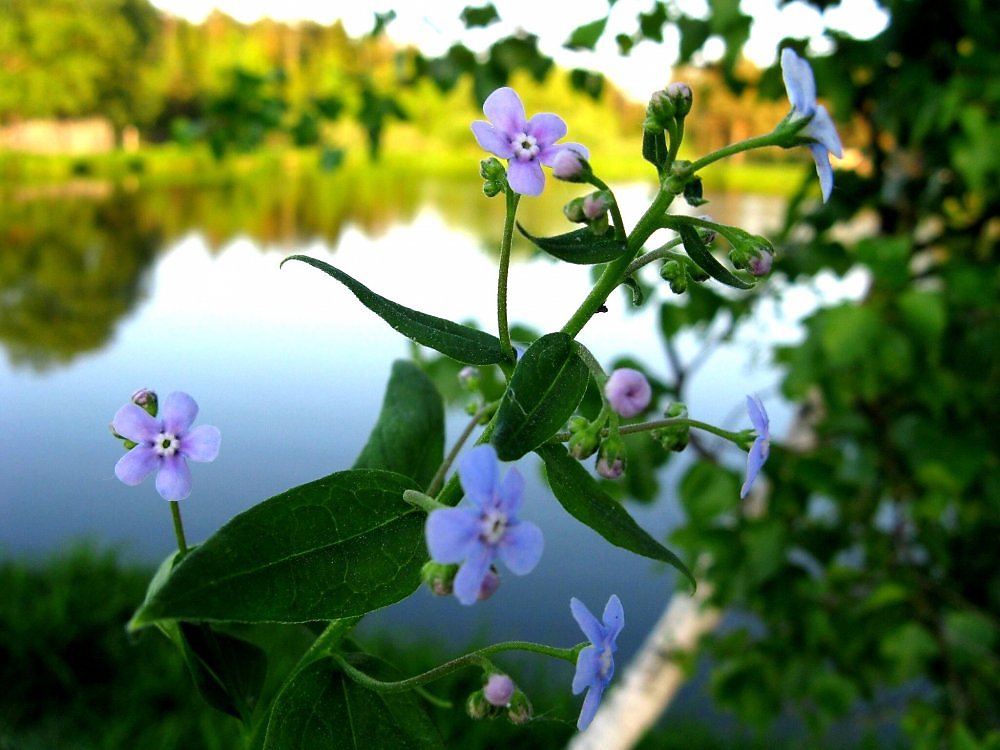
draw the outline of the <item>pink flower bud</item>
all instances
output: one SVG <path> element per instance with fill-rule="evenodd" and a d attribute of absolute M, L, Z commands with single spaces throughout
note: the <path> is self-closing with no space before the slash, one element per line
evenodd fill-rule
<path fill-rule="evenodd" d="M 766 251 L 762 251 L 752 256 L 749 260 L 749 269 L 754 276 L 764 276 L 770 272 L 773 260 L 772 254 Z"/>
<path fill-rule="evenodd" d="M 515 685 L 511 678 L 506 674 L 494 673 L 489 678 L 483 689 L 483 693 L 487 701 L 494 706 L 502 707 L 508 705 L 515 690 Z"/>
<path fill-rule="evenodd" d="M 572 148 L 562 148 L 552 160 L 551 164 L 553 176 L 561 180 L 573 182 L 579 182 L 584 178 L 586 170 L 586 162 L 583 156 Z"/>
<path fill-rule="evenodd" d="M 620 415 L 627 418 L 635 416 L 642 412 L 650 403 L 652 392 L 650 384 L 643 374 L 631 368 L 619 368 L 612 372 L 605 385 L 605 395 L 613 409 Z"/>
<path fill-rule="evenodd" d="M 595 192 L 585 197 L 583 203 L 583 212 L 586 219 L 592 221 L 606 213 L 609 207 L 609 201 L 603 192 Z"/>
<path fill-rule="evenodd" d="M 616 459 L 609 463 L 605 455 L 600 455 L 596 464 L 596 471 L 603 478 L 611 480 L 617 480 L 622 476 L 625 467 L 623 462 L 620 458 Z"/>

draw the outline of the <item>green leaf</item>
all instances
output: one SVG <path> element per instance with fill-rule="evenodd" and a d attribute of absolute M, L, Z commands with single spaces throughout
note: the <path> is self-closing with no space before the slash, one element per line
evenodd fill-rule
<path fill-rule="evenodd" d="M 681 237 L 685 250 L 690 258 L 703 270 L 711 276 L 722 283 L 732 287 L 745 290 L 753 288 L 754 284 L 746 281 L 736 276 L 722 265 L 710 252 L 696 229 L 688 223 L 679 223 L 676 228 Z"/>
<path fill-rule="evenodd" d="M 496 364 L 504 359 L 498 338 L 484 332 L 402 306 L 375 293 L 345 273 L 323 261 L 302 255 L 292 255 L 282 261 L 282 265 L 289 260 L 298 260 L 321 270 L 344 284 L 365 306 L 378 315 L 396 330 L 419 344 L 426 346 L 463 363 L 477 365 Z"/>
<path fill-rule="evenodd" d="M 360 469 L 378 469 L 394 472 L 413 479 L 421 488 L 427 486 L 444 460 L 444 408 L 442 399 L 430 378 L 415 364 L 406 360 L 397 360 L 393 366 L 378 420 L 353 468 Z"/>
<path fill-rule="evenodd" d="M 565 234 L 549 237 L 537 237 L 528 233 L 518 222 L 517 227 L 523 235 L 541 249 L 559 259 L 574 264 L 589 265 L 607 262 L 621 257 L 627 250 L 626 242 L 616 238 L 613 234 L 598 235 L 586 227 Z"/>
<path fill-rule="evenodd" d="M 643 158 L 653 164 L 659 171 L 665 164 L 669 154 L 667 149 L 665 136 L 662 130 L 654 133 L 644 130 L 643 133 L 642 152 Z"/>
<path fill-rule="evenodd" d="M 608 21 L 608 17 L 605 17 L 585 24 L 577 28 L 572 32 L 570 37 L 564 45 L 567 49 L 578 50 L 582 49 L 593 50 L 604 31 Z"/>
<path fill-rule="evenodd" d="M 315 661 L 297 674 L 275 702 L 269 722 L 264 745 L 265 750 L 299 750 L 317 748 L 368 750 L 375 748 L 398 748 L 402 750 L 439 750 L 444 746 L 435 728 L 413 692 L 380 693 L 366 689 L 340 672 L 331 658 Z M 351 656 L 355 666 L 380 679 L 398 679 L 397 675 L 386 665 L 371 658 Z"/>
<path fill-rule="evenodd" d="M 562 445 L 545 444 L 535 450 L 544 462 L 549 483 L 557 499 L 571 515 L 598 533 L 609 542 L 639 555 L 664 562 L 674 567 L 688 578 L 692 587 L 696 586 L 694 577 L 679 557 L 658 542 L 639 526 L 623 506 L 605 493 L 597 482 L 581 464 L 570 456 Z"/>
<path fill-rule="evenodd" d="M 356 469 L 337 473 L 291 489 L 239 514 L 177 564 L 166 581 L 143 603 L 130 624 L 132 629 L 167 619 L 249 622 L 307 622 L 356 616 L 401 600 L 419 585 L 419 569 L 427 559 L 423 533 L 423 515 L 401 499 L 406 489 L 420 489 L 411 479 L 386 471 Z"/>
<path fill-rule="evenodd" d="M 545 442 L 564 425 L 582 399 L 589 379 L 589 370 L 577 353 L 573 339 L 565 333 L 555 332 L 541 337 L 529 347 L 516 368 L 498 409 L 492 441 L 501 460 L 513 461 Z"/>
<path fill-rule="evenodd" d="M 460 14 L 460 18 L 464 23 L 466 28 L 485 27 L 500 20 L 500 17 L 493 4 L 489 3 L 481 7 L 465 7 Z"/>

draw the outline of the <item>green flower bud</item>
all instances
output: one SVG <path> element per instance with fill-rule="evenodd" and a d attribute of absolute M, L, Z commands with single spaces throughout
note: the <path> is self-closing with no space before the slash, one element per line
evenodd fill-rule
<path fill-rule="evenodd" d="M 621 477 L 625 470 L 627 457 L 624 443 L 620 437 L 616 435 L 608 438 L 601 444 L 596 464 L 597 473 L 607 479 L 615 480 Z"/>
<path fill-rule="evenodd" d="M 502 163 L 496 157 L 491 157 L 484 159 L 480 162 L 480 176 L 485 180 L 500 181 L 506 178 L 506 171 Z"/>
<path fill-rule="evenodd" d="M 745 246 L 737 246 L 732 249 L 729 254 L 729 259 L 734 267 L 741 270 L 746 270 L 749 268 L 750 260 L 753 256 L 753 251 Z"/>
<path fill-rule="evenodd" d="M 571 424 L 571 432 L 573 432 L 569 441 L 568 446 L 570 455 L 578 460 L 582 460 L 594 454 L 600 444 L 599 429 L 597 425 L 588 423 L 586 427 L 582 427 L 574 432 Z"/>
<path fill-rule="evenodd" d="M 507 713 L 508 720 L 513 724 L 517 725 L 521 725 L 525 724 L 533 718 L 533 708 L 531 702 L 522 691 L 517 690 L 512 697 Z"/>
<path fill-rule="evenodd" d="M 564 214 L 569 221 L 576 223 L 584 223 L 587 219 L 584 210 L 584 197 L 579 197 L 573 199 L 563 206 L 563 210 Z"/>
<path fill-rule="evenodd" d="M 666 95 L 669 96 L 674 105 L 676 114 L 679 119 L 685 117 L 691 110 L 693 99 L 693 94 L 689 85 L 682 82 L 676 82 L 668 85 L 665 91 Z"/>
<path fill-rule="evenodd" d="M 684 294 L 688 289 L 688 278 L 686 274 L 683 274 L 669 281 L 669 286 L 672 292 L 676 294 Z"/>
<path fill-rule="evenodd" d="M 488 702 L 482 690 L 478 690 L 470 695 L 466 702 L 466 711 L 470 718 L 477 720 L 491 717 L 498 710 Z"/>
<path fill-rule="evenodd" d="M 156 417 L 158 412 L 158 398 L 155 392 L 146 388 L 142 388 L 135 392 L 131 397 L 131 401 L 138 406 L 146 411 L 151 416 Z"/>
<path fill-rule="evenodd" d="M 683 277 L 684 273 L 684 269 L 680 261 L 676 260 L 668 260 L 660 267 L 660 275 L 662 279 L 668 282 L 671 282 L 678 278 Z"/>
<path fill-rule="evenodd" d="M 659 442 L 664 449 L 677 452 L 683 451 L 688 445 L 690 433 L 690 427 L 686 424 L 678 424 L 656 429 L 650 432 L 651 437 Z M 688 414 L 687 406 L 680 402 L 672 402 L 665 412 L 665 416 L 669 418 L 686 418 Z"/>
<path fill-rule="evenodd" d="M 453 592 L 453 581 L 458 569 L 458 565 L 438 563 L 432 560 L 424 564 L 421 570 L 421 579 L 436 596 L 447 596 Z"/>
<path fill-rule="evenodd" d="M 500 181 L 489 180 L 483 183 L 483 193 L 488 198 L 494 197 L 504 191 L 504 183 Z"/>
<path fill-rule="evenodd" d="M 676 114 L 676 106 L 674 101 L 667 91 L 661 90 L 653 93 L 649 101 L 643 127 L 647 132 L 656 133 L 664 131 Z"/>

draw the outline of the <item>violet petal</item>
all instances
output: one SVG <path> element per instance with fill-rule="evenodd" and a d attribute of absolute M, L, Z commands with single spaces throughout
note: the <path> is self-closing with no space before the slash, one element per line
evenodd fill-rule
<path fill-rule="evenodd" d="M 161 431 L 161 423 L 140 407 L 132 403 L 128 403 L 120 408 L 112 420 L 112 427 L 120 435 L 136 443 L 152 443 Z"/>
<path fill-rule="evenodd" d="M 448 564 L 461 562 L 479 549 L 479 540 L 480 526 L 477 513 L 472 513 L 465 509 L 445 508 L 432 511 L 428 516 L 425 527 L 425 535 L 430 556 L 436 562 Z"/>
<path fill-rule="evenodd" d="M 191 492 L 191 472 L 184 458 L 179 453 L 172 456 L 166 456 L 162 458 L 161 466 L 156 478 L 156 489 L 164 499 L 178 501 L 187 498 Z"/>
<path fill-rule="evenodd" d="M 471 128 L 478 144 L 485 150 L 501 158 L 514 158 L 514 151 L 509 137 L 489 123 L 481 120 L 472 122 Z"/>
<path fill-rule="evenodd" d="M 180 441 L 180 453 L 190 460 L 201 462 L 211 462 L 218 456 L 221 439 L 221 434 L 218 428 L 210 425 L 201 425 L 184 434 Z"/>
<path fill-rule="evenodd" d="M 521 522 L 515 525 L 507 527 L 506 532 L 496 548 L 500 558 L 509 569 L 516 575 L 525 575 L 535 568 L 541 558 L 544 547 L 544 539 L 541 529 L 535 524 L 531 522 Z"/>
<path fill-rule="evenodd" d="M 540 195 L 544 187 L 545 178 L 540 165 L 536 159 L 529 160 L 511 159 L 508 168 L 508 183 L 513 191 L 523 195 L 536 196 Z"/>
<path fill-rule="evenodd" d="M 140 484 L 147 476 L 159 466 L 160 457 L 152 447 L 145 445 L 138 445 L 130 450 L 117 461 L 115 468 L 115 474 L 119 480 L 128 485 L 133 486 Z"/>
<path fill-rule="evenodd" d="M 527 125 L 524 107 L 519 97 L 511 87 L 501 87 L 490 94 L 484 102 L 483 110 L 488 119 L 501 131 L 512 137 L 525 130 Z"/>
<path fill-rule="evenodd" d="M 167 396 L 161 408 L 161 414 L 165 431 L 177 436 L 182 435 L 191 425 L 198 414 L 198 406 L 192 397 L 183 392 L 174 392 Z"/>

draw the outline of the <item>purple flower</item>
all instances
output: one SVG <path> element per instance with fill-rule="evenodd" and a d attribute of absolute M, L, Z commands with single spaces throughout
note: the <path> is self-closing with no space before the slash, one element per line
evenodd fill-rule
<path fill-rule="evenodd" d="M 498 459 L 492 445 L 481 445 L 469 451 L 459 463 L 458 474 L 471 507 L 438 509 L 429 514 L 425 530 L 428 549 L 433 560 L 442 563 L 462 563 L 453 583 L 455 595 L 462 604 L 470 605 L 477 601 L 489 577 L 491 564 L 499 557 L 514 574 L 521 575 L 529 573 L 539 562 L 544 544 L 541 529 L 533 523 L 519 520 L 517 516 L 523 500 L 523 478 L 513 467 L 501 481 L 498 475 Z"/>
<path fill-rule="evenodd" d="M 515 686 L 512 680 L 507 674 L 495 673 L 490 675 L 486 684 L 483 689 L 484 696 L 489 703 L 494 706 L 503 707 L 509 704 L 515 690 Z"/>
<path fill-rule="evenodd" d="M 542 192 L 544 185 L 544 175 L 540 165 L 552 166 L 558 154 L 568 148 L 587 158 L 590 154 L 582 144 L 572 143 L 555 144 L 567 131 L 567 126 L 561 118 L 551 113 L 540 113 L 527 120 L 522 102 L 514 90 L 508 87 L 501 87 L 490 94 L 483 106 L 483 110 L 490 122 L 476 121 L 471 125 L 475 138 L 481 147 L 499 157 L 509 159 L 507 179 L 511 189 L 518 193 L 535 196 Z"/>
<path fill-rule="evenodd" d="M 577 724 L 578 729 L 582 731 L 590 724 L 597 710 L 602 696 L 614 673 L 613 653 L 617 650 L 616 640 L 624 626 L 624 614 L 622 605 L 617 595 L 611 595 L 603 612 L 603 624 L 598 621 L 584 604 L 575 597 L 571 599 L 571 611 L 575 620 L 591 644 L 581 650 L 577 658 L 576 671 L 571 685 L 574 696 L 588 689 Z"/>
<path fill-rule="evenodd" d="M 828 155 L 832 153 L 839 158 L 843 154 L 842 145 L 834 124 L 827 110 L 816 102 L 815 80 L 809 63 L 798 55 L 790 48 L 785 47 L 781 55 L 781 68 L 786 91 L 793 108 L 793 118 L 812 118 L 800 133 L 813 141 L 809 146 L 815 163 L 824 202 L 828 200 L 833 188 L 833 172 Z"/>
<path fill-rule="evenodd" d="M 221 436 L 217 427 L 205 425 L 190 429 L 198 410 L 196 402 L 186 393 L 177 392 L 169 395 L 162 406 L 161 418 L 154 417 L 134 403 L 125 404 L 114 416 L 112 426 L 118 434 L 138 444 L 118 460 L 114 474 L 127 485 L 139 485 L 152 471 L 157 470 L 156 487 L 161 496 L 168 500 L 183 500 L 191 493 L 191 473 L 186 461 L 211 462 L 218 456 Z"/>
<path fill-rule="evenodd" d="M 748 454 L 745 482 L 742 487 L 740 497 L 745 498 L 758 474 L 768 457 L 770 444 L 769 419 L 762 403 L 758 397 L 747 395 L 747 402 L 748 413 L 752 424 L 757 434 Z"/>
<path fill-rule="evenodd" d="M 605 395 L 613 409 L 620 415 L 627 418 L 635 416 L 642 412 L 650 403 L 652 393 L 650 384 L 644 375 L 639 371 L 629 368 L 618 368 L 611 373 L 605 385 Z"/>

